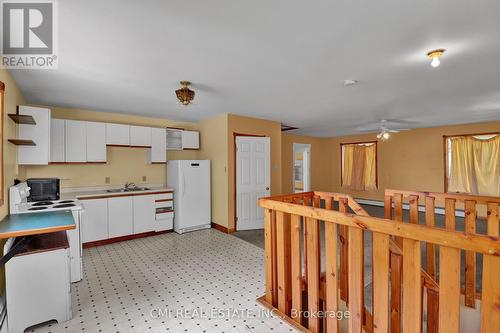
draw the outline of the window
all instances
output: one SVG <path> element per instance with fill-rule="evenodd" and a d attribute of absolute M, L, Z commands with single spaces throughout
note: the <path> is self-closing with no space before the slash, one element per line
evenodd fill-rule
<path fill-rule="evenodd" d="M 487 133 L 489 134 L 449 136 L 444 138 L 446 150 L 445 159 L 446 176 L 445 179 L 445 191 L 491 196 L 500 196 L 500 133 Z"/>
<path fill-rule="evenodd" d="M 344 187 L 355 190 L 376 190 L 378 185 L 377 174 L 377 141 L 371 141 L 369 142 L 361 142 L 341 144 L 341 185 Z"/>

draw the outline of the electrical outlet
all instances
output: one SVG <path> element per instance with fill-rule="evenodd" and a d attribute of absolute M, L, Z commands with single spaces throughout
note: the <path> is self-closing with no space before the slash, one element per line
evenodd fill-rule
<path fill-rule="evenodd" d="M 142 176 L 142 180 L 144 183 L 147 179 L 147 177 L 146 176 Z"/>
<path fill-rule="evenodd" d="M 108 184 L 110 183 L 110 177 L 105 177 L 105 183 Z"/>

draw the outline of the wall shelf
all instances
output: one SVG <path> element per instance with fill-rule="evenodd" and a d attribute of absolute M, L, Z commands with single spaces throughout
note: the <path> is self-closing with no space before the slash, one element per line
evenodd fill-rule
<path fill-rule="evenodd" d="M 19 124 L 23 124 L 36 125 L 36 123 L 33 117 L 34 116 L 28 115 L 12 114 L 8 114 L 8 115 L 15 123 Z"/>
<path fill-rule="evenodd" d="M 8 139 L 8 141 L 16 145 L 23 146 L 36 146 L 35 142 L 33 140 L 17 139 Z"/>

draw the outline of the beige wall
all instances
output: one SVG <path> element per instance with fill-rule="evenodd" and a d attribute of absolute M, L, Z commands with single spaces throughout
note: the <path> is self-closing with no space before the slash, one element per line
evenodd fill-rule
<path fill-rule="evenodd" d="M 282 193 L 293 193 L 293 184 L 292 180 L 293 174 L 293 143 L 311 144 L 311 189 L 321 191 L 330 191 L 333 187 L 333 178 L 332 174 L 333 164 L 333 150 L 328 148 L 330 143 L 329 139 L 287 134 L 286 132 L 282 134 Z"/>
<path fill-rule="evenodd" d="M 202 144 L 198 153 L 198 158 L 211 160 L 211 208 L 212 222 L 216 223 L 223 226 L 228 226 L 228 174 L 227 170 L 228 160 L 227 148 L 228 144 L 228 114 L 221 114 L 199 123 L 200 137 Z"/>
<path fill-rule="evenodd" d="M 0 209 L 0 219 L 3 219 L 8 213 L 8 189 L 13 183 L 14 178 L 18 177 L 17 156 L 17 148 L 6 140 L 10 138 L 17 138 L 17 126 L 7 115 L 7 114 L 16 112 L 16 106 L 19 104 L 23 104 L 25 101 L 20 91 L 7 70 L 0 69 L 0 79 L 5 85 L 3 127 L 3 143 L 4 156 L 3 165 L 4 187 L 2 190 L 4 195 L 4 202 Z M 1 268 L 0 275 L 0 294 L 4 289 L 4 277 L 3 268 Z M 4 251 L 3 250 L 4 241 L 0 241 L 0 252 Z"/>
<path fill-rule="evenodd" d="M 401 132 L 393 135 L 386 141 L 378 143 L 378 177 L 379 185 L 377 191 L 350 191 L 341 187 L 340 182 L 341 177 L 340 164 L 340 143 L 353 142 L 364 140 L 375 140 L 375 135 L 349 136 L 330 139 L 330 146 L 333 151 L 333 191 L 340 191 L 350 193 L 355 197 L 362 198 L 382 200 L 384 189 L 388 188 L 410 190 L 444 192 L 444 156 L 443 135 L 469 134 L 500 131 L 500 121 L 496 122 L 427 128 Z"/>
<path fill-rule="evenodd" d="M 281 185 L 282 161 L 281 124 L 277 122 L 266 120 L 246 117 L 228 114 L 228 129 L 227 133 L 228 143 L 228 190 L 229 194 L 228 211 L 228 229 L 234 229 L 234 222 L 235 206 L 234 202 L 235 194 L 235 183 L 234 179 L 235 175 L 234 148 L 234 134 L 260 135 L 270 137 L 271 141 L 271 195 L 280 194 L 282 190 Z"/>
<path fill-rule="evenodd" d="M 388 141 L 378 141 L 378 191 L 354 191 L 341 187 L 341 165 L 340 144 L 345 143 L 376 140 L 376 134 L 372 134 L 326 138 L 315 138 L 283 134 L 283 173 L 283 193 L 291 193 L 292 161 L 292 143 L 312 143 L 311 149 L 312 161 L 311 166 L 313 190 L 325 190 L 350 194 L 357 198 L 383 200 L 383 193 L 386 188 L 422 191 L 433 191 L 440 192 L 444 191 L 444 158 L 443 135 L 469 134 L 500 131 L 500 121 L 494 122 L 418 129 L 407 131 L 392 135 Z"/>
<path fill-rule="evenodd" d="M 164 184 L 166 180 L 166 169 L 164 164 L 147 164 L 147 148 L 107 147 L 107 164 L 79 164 L 35 166 L 20 166 L 23 178 L 46 177 L 56 177 L 61 178 L 61 187 L 77 187 L 105 185 L 105 177 L 110 177 L 110 185 L 122 185 L 128 181 L 143 183 L 142 176 L 146 176 L 146 183 Z M 198 129 L 197 124 L 193 123 L 177 122 L 160 118 L 153 118 L 105 112 L 54 107 L 49 107 L 52 111 L 52 117 L 56 118 L 78 120 L 121 123 L 157 127 L 180 127 L 188 129 Z M 197 151 L 167 151 L 168 159 L 197 159 Z"/>

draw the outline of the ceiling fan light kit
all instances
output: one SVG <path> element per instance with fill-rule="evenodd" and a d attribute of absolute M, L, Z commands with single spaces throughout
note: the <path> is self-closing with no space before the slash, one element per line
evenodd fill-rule
<path fill-rule="evenodd" d="M 194 90 L 189 89 L 191 82 L 187 81 L 180 81 L 180 83 L 182 87 L 179 89 L 175 91 L 176 95 L 178 99 L 182 105 L 187 106 L 191 104 L 194 98 L 195 94 Z"/>

